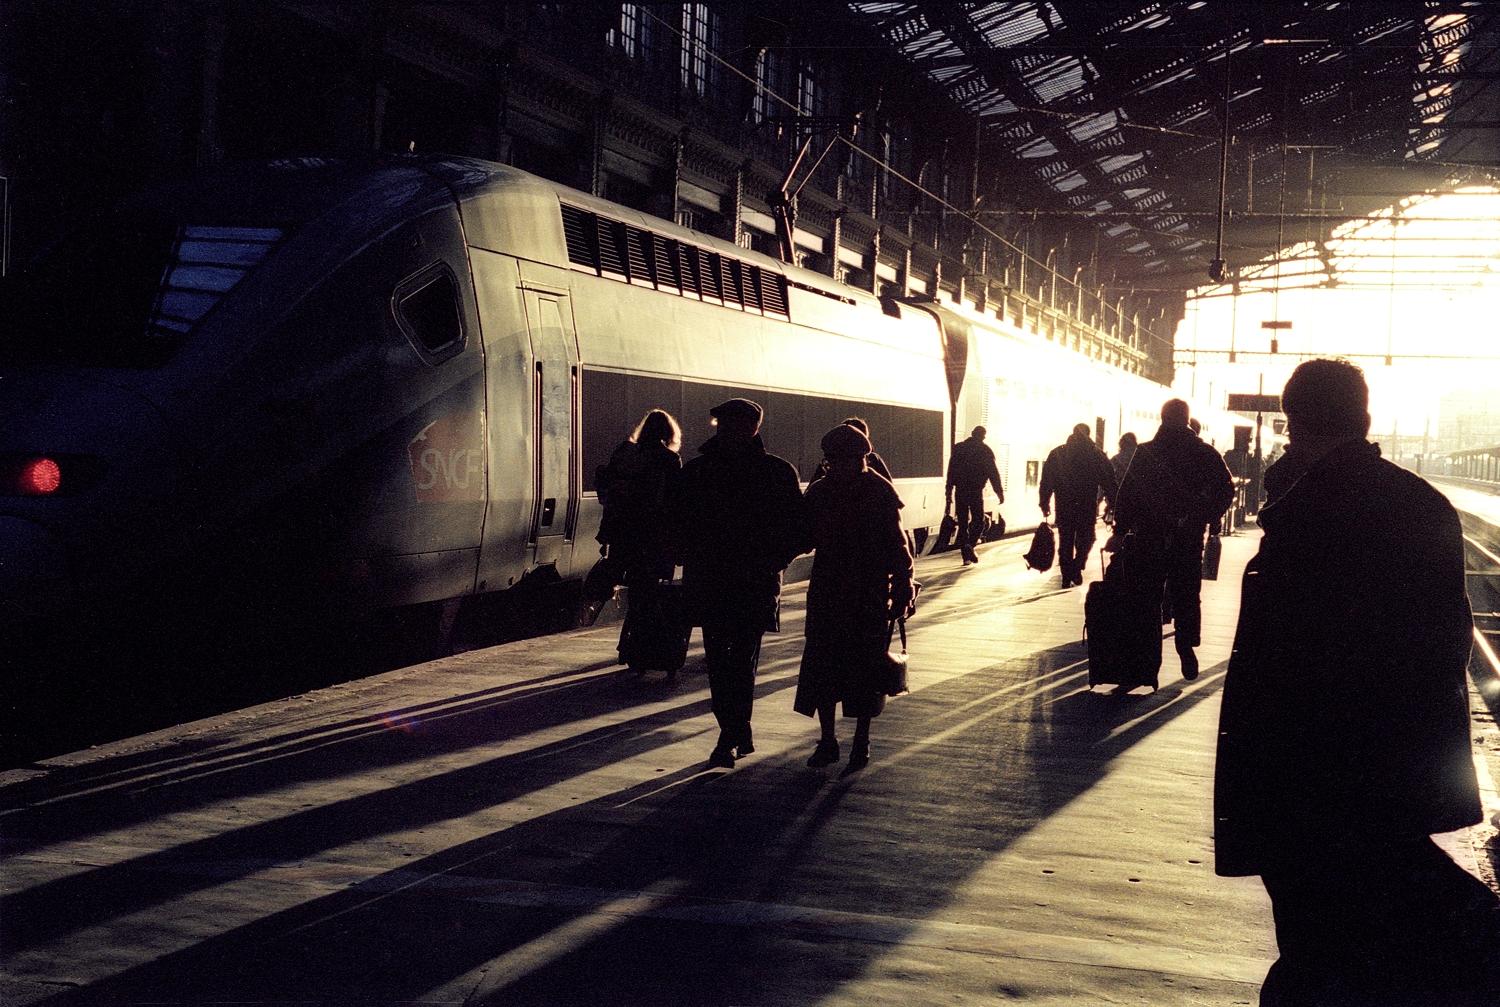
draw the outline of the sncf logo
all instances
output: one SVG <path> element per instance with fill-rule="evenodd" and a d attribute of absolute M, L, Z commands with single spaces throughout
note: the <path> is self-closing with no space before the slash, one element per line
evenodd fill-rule
<path fill-rule="evenodd" d="M 484 498 L 484 466 L 478 416 L 473 414 L 452 414 L 429 423 L 408 444 L 408 455 L 417 501 L 430 502 L 477 501 Z"/>

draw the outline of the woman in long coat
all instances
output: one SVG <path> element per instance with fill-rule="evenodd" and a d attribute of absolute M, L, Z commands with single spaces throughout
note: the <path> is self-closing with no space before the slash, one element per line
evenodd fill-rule
<path fill-rule="evenodd" d="M 629 438 L 615 449 L 608 463 L 600 468 L 596 480 L 604 510 L 598 539 L 605 544 L 616 575 L 626 584 L 630 600 L 620 639 L 620 659 L 638 673 L 643 673 L 649 660 L 634 643 L 643 637 L 641 618 L 662 616 L 655 604 L 662 581 L 671 581 L 675 566 L 670 552 L 671 528 L 667 501 L 681 467 L 679 450 L 682 432 L 676 420 L 663 409 L 648 410 Z"/>
<path fill-rule="evenodd" d="M 835 730 L 837 705 L 842 702 L 845 716 L 858 719 L 847 771 L 857 770 L 868 764 L 870 721 L 883 711 L 885 699 L 882 671 L 893 617 L 905 615 L 913 597 L 912 560 L 900 522 L 901 501 L 890 482 L 870 470 L 865 459 L 871 448 L 868 438 L 856 428 L 842 424 L 825 434 L 821 446 L 829 465 L 828 474 L 808 488 L 806 496 L 809 536 L 815 555 L 807 596 L 806 641 L 794 705 L 797 712 L 820 719 L 821 739 L 807 765 L 817 767 L 835 763 L 841 756 Z"/>

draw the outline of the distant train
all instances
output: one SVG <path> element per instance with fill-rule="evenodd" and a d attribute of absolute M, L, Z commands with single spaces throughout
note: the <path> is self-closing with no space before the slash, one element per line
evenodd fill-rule
<path fill-rule="evenodd" d="M 1091 424 L 1108 447 L 1125 428 L 1148 437 L 1167 389 L 1054 345 L 989 316 L 947 304 L 902 304 L 498 164 L 458 158 L 410 157 L 361 162 L 301 159 L 230 168 L 141 196 L 58 245 L 0 288 L 0 621 L 15 625 L 109 609 L 128 599 L 197 598 L 227 584 L 332 615 L 443 602 L 504 590 L 530 577 L 577 579 L 595 559 L 599 507 L 591 475 L 646 408 L 662 405 L 684 422 L 687 456 L 708 436 L 707 407 L 735 394 L 763 403 L 767 446 L 810 473 L 822 432 L 850 413 L 866 417 L 906 504 L 904 520 L 923 542 L 942 516 L 947 452 L 977 422 L 987 425 L 1008 492 L 1003 512 L 1014 529 L 1036 524 L 1035 469 L 1077 421 Z M 1210 416 L 1206 435 L 1228 443 L 1227 417 Z"/>

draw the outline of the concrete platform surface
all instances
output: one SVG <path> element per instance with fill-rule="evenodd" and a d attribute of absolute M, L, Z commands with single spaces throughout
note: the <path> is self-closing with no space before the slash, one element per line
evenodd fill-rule
<path fill-rule="evenodd" d="M 729 772 L 705 769 L 715 733 L 697 645 L 679 685 L 622 675 L 612 664 L 616 627 L 600 627 L 478 651 L 88 750 L 0 776 L 0 838 L 3 842 L 0 999 L 9 1004 L 970 1004 L 1252 1004 L 1274 949 L 1267 902 L 1256 880 L 1214 878 L 1210 834 L 1211 773 L 1219 696 L 1237 608 L 1238 576 L 1257 538 L 1226 538 L 1222 580 L 1205 586 L 1203 677 L 1186 684 L 1167 645 L 1161 691 L 1120 696 L 1089 692 L 1081 635 L 1084 592 L 1023 569 L 1020 540 L 986 547 L 981 565 L 964 571 L 953 554 L 922 561 L 923 605 L 911 628 L 912 689 L 875 722 L 872 765 L 856 775 L 804 768 L 817 728 L 790 709 L 801 645 L 802 587 L 789 589 L 783 634 L 767 637 L 756 696 L 756 752 Z M 1457 835 L 1448 844 L 1472 865 L 1478 836 Z"/>

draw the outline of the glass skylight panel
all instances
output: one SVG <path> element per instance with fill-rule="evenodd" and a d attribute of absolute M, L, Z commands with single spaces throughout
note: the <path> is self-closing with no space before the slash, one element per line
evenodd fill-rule
<path fill-rule="evenodd" d="M 1049 102 L 1075 95 L 1084 90 L 1085 80 L 1085 65 L 1078 57 L 1064 56 L 1048 60 L 1036 70 L 1022 73 L 1024 78 L 1040 101 Z"/>
<path fill-rule="evenodd" d="M 1046 138 L 1038 137 L 1017 148 L 1014 153 L 1023 158 L 1051 158 L 1057 156 L 1059 150 Z"/>
<path fill-rule="evenodd" d="M 1098 136 L 1115 128 L 1119 121 L 1117 115 L 1112 111 L 1109 111 L 1082 118 L 1074 119 L 1067 124 L 1066 129 L 1073 138 L 1080 142 L 1086 142 Z"/>
<path fill-rule="evenodd" d="M 981 28 L 981 34 L 988 44 L 996 48 L 1025 43 L 1049 32 L 1048 23 L 1043 20 L 1038 8 L 1045 5 L 1028 4 L 1024 6 L 1006 4 L 1012 11 L 998 20 L 989 20 L 987 25 Z M 973 15 L 976 23 L 986 20 L 982 15 Z"/>
<path fill-rule="evenodd" d="M 1109 174 L 1113 174 L 1130 165 L 1142 160 L 1144 155 L 1138 153 L 1121 155 L 1114 155 L 1102 158 L 1097 162 L 1101 171 Z"/>
<path fill-rule="evenodd" d="M 1132 225 L 1123 223 L 1109 226 L 1105 232 L 1108 236 L 1113 238 L 1118 237 L 1134 229 Z"/>
<path fill-rule="evenodd" d="M 1086 179 L 1076 171 L 1070 171 L 1054 179 L 1049 183 L 1060 192 L 1069 192 L 1086 184 Z"/>
<path fill-rule="evenodd" d="M 971 104 L 971 109 L 981 116 L 988 117 L 993 116 L 1010 115 L 1019 111 L 1016 105 L 1002 94 L 996 91 L 991 90 L 987 96 Z"/>

